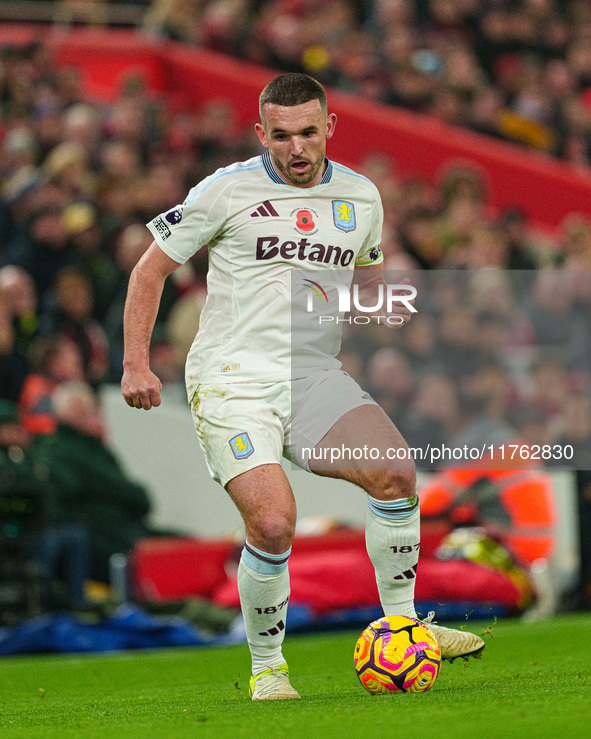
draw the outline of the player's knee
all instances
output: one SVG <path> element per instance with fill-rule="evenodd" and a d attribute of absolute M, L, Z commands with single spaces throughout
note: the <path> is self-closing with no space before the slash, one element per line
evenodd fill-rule
<path fill-rule="evenodd" d="M 373 490 L 368 490 L 369 494 L 381 500 L 393 500 L 401 498 L 410 497 L 416 493 L 416 472 L 414 466 L 412 468 L 398 469 L 394 468 L 380 471 L 374 479 Z"/>
<path fill-rule="evenodd" d="M 281 553 L 290 548 L 294 536 L 296 520 L 295 514 L 287 513 L 276 513 L 263 515 L 256 521 L 250 524 L 248 538 L 250 542 L 253 539 L 252 543 L 262 550 L 271 553 Z"/>

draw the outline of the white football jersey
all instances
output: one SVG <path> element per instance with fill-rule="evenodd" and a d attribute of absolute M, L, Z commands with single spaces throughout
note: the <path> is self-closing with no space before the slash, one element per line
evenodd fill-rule
<path fill-rule="evenodd" d="M 339 164 L 326 160 L 326 169 L 320 185 L 310 188 L 299 188 L 285 183 L 274 170 L 269 153 L 218 170 L 191 190 L 184 203 L 157 217 L 147 225 L 161 249 L 181 265 L 206 244 L 209 250 L 208 292 L 197 335 L 187 358 L 186 375 L 189 399 L 199 383 L 260 382 L 292 379 L 292 354 L 296 348 L 298 370 L 339 367 L 335 358 L 340 346 L 340 327 L 332 326 L 330 337 L 325 326 L 318 326 L 295 347 L 292 341 L 292 305 L 295 281 L 303 298 L 311 289 L 322 299 L 322 277 L 332 270 L 345 275 L 350 285 L 355 265 L 379 264 L 382 260 L 380 245 L 383 216 L 381 201 L 377 188 L 366 178 Z M 315 304 L 315 313 L 323 307 Z"/>

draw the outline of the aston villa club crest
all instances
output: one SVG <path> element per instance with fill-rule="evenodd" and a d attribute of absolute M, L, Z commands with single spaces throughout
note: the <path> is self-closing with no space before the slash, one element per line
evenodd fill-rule
<path fill-rule="evenodd" d="M 334 224 L 339 229 L 345 232 L 353 231 L 356 227 L 356 220 L 354 207 L 353 203 L 346 201 L 336 200 L 332 202 Z"/>
<path fill-rule="evenodd" d="M 248 433 L 244 432 L 239 434 L 238 434 L 229 440 L 229 444 L 236 459 L 245 459 L 251 455 L 254 451 L 253 445 L 249 437 Z"/>

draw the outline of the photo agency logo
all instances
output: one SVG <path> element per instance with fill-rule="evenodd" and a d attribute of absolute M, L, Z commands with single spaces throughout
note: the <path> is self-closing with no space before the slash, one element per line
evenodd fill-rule
<path fill-rule="evenodd" d="M 308 290 L 306 297 L 306 313 L 314 313 L 318 309 L 314 306 L 328 307 L 331 302 L 328 293 L 333 287 L 337 291 L 337 315 L 322 314 L 318 316 L 318 323 L 346 323 L 353 324 L 384 323 L 392 325 L 402 325 L 405 319 L 396 311 L 402 306 L 412 313 L 418 312 L 413 303 L 417 295 L 417 289 L 411 285 L 401 284 L 387 284 L 381 283 L 377 285 L 376 294 L 371 297 L 373 304 L 363 305 L 360 287 L 357 283 L 351 287 L 338 281 L 325 281 L 321 284 L 308 278 L 303 278 L 303 284 Z"/>

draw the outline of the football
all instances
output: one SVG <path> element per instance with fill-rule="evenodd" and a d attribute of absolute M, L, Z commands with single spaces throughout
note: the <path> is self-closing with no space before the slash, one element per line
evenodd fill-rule
<path fill-rule="evenodd" d="M 433 686 L 439 673 L 441 662 L 441 654 L 439 644 L 427 626 L 417 620 L 401 616 L 388 616 L 372 622 L 361 634 L 355 646 L 354 659 L 354 667 L 361 684 L 370 694 L 386 694 L 396 692 L 425 692 Z"/>

